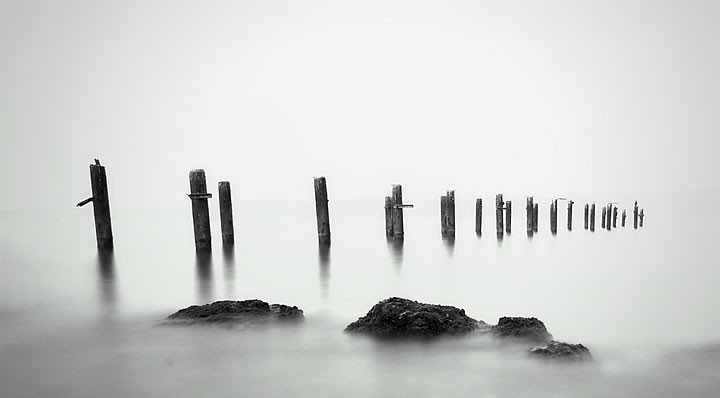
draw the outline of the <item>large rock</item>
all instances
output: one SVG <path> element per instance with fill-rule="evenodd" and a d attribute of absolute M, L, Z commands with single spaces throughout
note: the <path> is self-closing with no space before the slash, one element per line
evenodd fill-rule
<path fill-rule="evenodd" d="M 548 343 L 538 347 L 533 348 L 527 353 L 532 357 L 549 360 L 568 361 L 588 361 L 592 360 L 592 356 L 588 348 L 581 344 L 570 344 L 553 340 Z"/>
<path fill-rule="evenodd" d="M 549 342 L 554 338 L 547 330 L 543 322 L 536 318 L 512 317 L 503 317 L 499 319 L 498 324 L 492 327 L 491 332 L 495 337 L 504 338 L 509 338 L 532 342 Z"/>
<path fill-rule="evenodd" d="M 210 304 L 189 306 L 167 317 L 166 324 L 219 324 L 231 326 L 241 324 L 253 324 L 274 321 L 287 321 L 304 319 L 303 311 L 297 307 L 278 304 L 272 304 L 256 299 L 240 301 L 218 301 Z"/>
<path fill-rule="evenodd" d="M 373 306 L 367 314 L 346 327 L 345 332 L 362 333 L 383 337 L 434 337 L 444 335 L 462 335 L 478 329 L 485 324 L 467 316 L 464 310 L 450 306 L 427 304 L 397 297 L 393 297 L 382 301 Z"/>

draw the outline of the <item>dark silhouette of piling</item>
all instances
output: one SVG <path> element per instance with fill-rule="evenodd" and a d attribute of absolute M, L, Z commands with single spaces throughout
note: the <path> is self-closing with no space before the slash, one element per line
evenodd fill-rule
<path fill-rule="evenodd" d="M 552 235 L 557 233 L 557 199 L 553 199 L 550 206 L 550 227 Z"/>
<path fill-rule="evenodd" d="M 326 179 L 324 176 L 314 178 L 314 186 L 316 210 L 317 224 L 318 240 L 319 244 L 331 244 L 331 236 L 329 216 L 328 201 Z"/>
<path fill-rule="evenodd" d="M 590 207 L 590 231 L 594 232 L 595 230 L 595 225 L 596 213 L 595 211 L 596 207 L 595 203 L 592 203 Z"/>
<path fill-rule="evenodd" d="M 509 200 L 505 202 L 505 232 L 509 235 L 511 234 L 512 214 L 512 202 Z"/>
<path fill-rule="evenodd" d="M 504 203 L 502 194 L 496 194 L 496 233 L 498 238 L 502 238 L 504 233 L 503 222 L 503 211 Z"/>
<path fill-rule="evenodd" d="M 402 186 L 398 184 L 392 186 L 392 200 L 393 238 L 396 239 L 404 239 L 403 203 L 402 192 Z"/>
<path fill-rule="evenodd" d="M 391 196 L 385 196 L 385 218 L 386 238 L 393 238 L 393 201 Z"/>
<path fill-rule="evenodd" d="M 611 222 L 612 208 L 613 208 L 612 204 L 608 204 L 607 207 L 606 224 L 606 228 L 609 232 L 611 229 Z"/>
<path fill-rule="evenodd" d="M 626 211 L 627 210 L 623 209 L 621 219 L 621 226 L 624 227 L 626 226 L 626 218 L 627 216 Z"/>
<path fill-rule="evenodd" d="M 482 210 L 483 206 L 482 202 L 482 198 L 477 198 L 476 201 L 476 210 L 475 219 L 476 223 L 475 230 L 477 235 L 481 237 L 482 231 Z"/>
<path fill-rule="evenodd" d="M 93 204 L 97 249 L 112 249 L 114 246 L 112 230 L 106 174 L 105 167 L 101 165 L 98 159 L 94 159 L 94 164 L 89 165 L 90 171 L 92 197 L 91 197 L 80 202 L 75 206 L 80 207 L 92 201 Z"/>
<path fill-rule="evenodd" d="M 637 201 L 635 201 L 634 204 L 633 215 L 634 219 L 633 223 L 634 229 L 637 229 L 638 225 L 638 210 Z"/>
<path fill-rule="evenodd" d="M 533 228 L 534 224 L 533 220 L 534 212 L 534 198 L 531 196 L 526 198 L 526 231 L 528 235 L 533 235 Z"/>
<path fill-rule="evenodd" d="M 455 202 L 454 191 L 448 190 L 444 196 L 441 196 L 441 234 L 443 238 L 455 238 Z"/>
<path fill-rule="evenodd" d="M 642 227 L 643 227 L 644 221 L 644 209 L 641 209 L 639 215 L 639 226 Z"/>
<path fill-rule="evenodd" d="M 196 169 L 189 172 L 190 188 L 191 193 L 188 195 L 192 203 L 192 208 L 195 242 L 196 250 L 211 250 L 211 235 L 209 217 L 208 199 L 213 196 L 207 191 L 205 172 L 203 169 Z"/>
<path fill-rule="evenodd" d="M 603 205 L 601 215 L 602 213 L 601 220 L 601 229 L 605 229 L 607 207 L 604 206 Z"/>
<path fill-rule="evenodd" d="M 573 209 L 574 201 L 570 200 L 568 201 L 567 214 L 567 227 L 568 231 L 572 231 L 573 213 Z"/>
<path fill-rule="evenodd" d="M 222 241 L 224 245 L 230 245 L 234 244 L 234 230 L 232 208 L 231 192 L 230 183 L 227 181 L 222 181 L 218 183 L 218 198 L 220 214 L 221 227 Z"/>
<path fill-rule="evenodd" d="M 539 210 L 539 204 L 534 202 L 533 207 L 533 232 L 536 233 L 538 232 L 538 228 Z"/>
<path fill-rule="evenodd" d="M 617 207 L 613 207 L 613 219 L 612 226 L 613 228 L 617 228 L 618 209 Z"/>
<path fill-rule="evenodd" d="M 587 202 L 584 206 L 584 229 L 587 230 L 588 230 L 589 226 L 589 205 Z"/>

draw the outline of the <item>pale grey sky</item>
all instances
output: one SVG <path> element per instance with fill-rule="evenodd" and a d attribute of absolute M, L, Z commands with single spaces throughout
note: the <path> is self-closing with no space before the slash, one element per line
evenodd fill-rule
<path fill-rule="evenodd" d="M 720 111 L 720 8 L 717 1 L 364 1 L 360 2 L 248 1 L 0 1 L 0 165 L 4 171 L 0 209 L 66 207 L 90 195 L 88 166 L 96 156 L 107 165 L 112 207 L 187 207 L 187 171 L 205 167 L 213 193 L 218 180 L 230 179 L 235 196 L 294 200 L 312 195 L 312 175 L 326 175 L 333 200 L 384 196 L 395 182 L 437 196 L 448 187 L 472 195 L 482 192 L 544 193 L 635 192 L 718 189 Z"/>

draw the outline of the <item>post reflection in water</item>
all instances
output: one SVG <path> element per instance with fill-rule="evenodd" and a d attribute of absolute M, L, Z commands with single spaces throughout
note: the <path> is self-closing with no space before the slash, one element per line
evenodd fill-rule
<path fill-rule="evenodd" d="M 455 238 L 453 237 L 446 237 L 448 238 L 443 238 L 443 243 L 447 250 L 449 258 L 453 256 L 455 243 Z"/>
<path fill-rule="evenodd" d="M 196 266 L 197 292 L 199 303 L 197 304 L 203 304 L 212 302 L 213 295 L 212 282 L 212 251 L 198 250 L 196 252 Z"/>
<path fill-rule="evenodd" d="M 401 270 L 403 261 L 403 253 L 404 239 L 396 239 L 388 238 L 387 243 L 390 254 L 398 272 Z"/>
<path fill-rule="evenodd" d="M 318 251 L 318 259 L 319 269 L 320 283 L 321 293 L 323 300 L 327 299 L 329 291 L 330 269 L 330 245 L 326 244 L 319 244 Z"/>
<path fill-rule="evenodd" d="M 114 253 L 112 248 L 106 249 L 98 249 L 97 258 L 96 260 L 97 264 L 98 276 L 101 300 L 106 310 L 111 310 L 115 308 L 117 297 L 114 266 Z"/>
<path fill-rule="evenodd" d="M 234 249 L 234 245 L 230 244 L 230 245 L 225 244 L 223 247 L 224 276 L 226 285 L 226 289 L 225 293 L 226 299 L 235 299 L 235 270 Z"/>

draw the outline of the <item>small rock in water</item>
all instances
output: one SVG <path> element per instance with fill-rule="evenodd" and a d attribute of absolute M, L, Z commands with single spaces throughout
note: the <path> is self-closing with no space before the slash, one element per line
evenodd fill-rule
<path fill-rule="evenodd" d="M 434 337 L 444 335 L 457 335 L 466 334 L 487 325 L 483 322 L 468 317 L 463 309 L 450 306 L 427 304 L 397 297 L 393 297 L 382 301 L 373 306 L 367 314 L 346 327 L 345 332 L 363 333 L 381 337 Z"/>
<path fill-rule="evenodd" d="M 511 338 L 535 342 L 550 342 L 553 337 L 547 330 L 543 322 L 537 318 L 511 317 L 503 317 L 499 319 L 498 324 L 492 327 L 491 332 L 495 337 L 506 338 Z"/>
<path fill-rule="evenodd" d="M 533 348 L 527 353 L 532 357 L 544 359 L 563 361 L 592 361 L 592 356 L 588 348 L 581 344 L 570 344 L 553 340 L 546 344 L 538 347 Z"/>
<path fill-rule="evenodd" d="M 224 325 L 251 324 L 272 321 L 283 321 L 304 319 L 303 311 L 297 307 L 278 304 L 272 304 L 256 299 L 240 301 L 218 301 L 210 304 L 189 306 L 167 317 L 167 324 L 191 325 L 196 324 L 220 324 Z"/>

